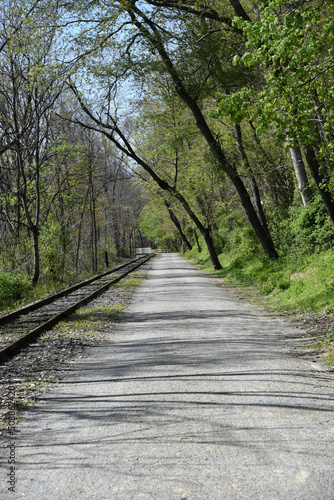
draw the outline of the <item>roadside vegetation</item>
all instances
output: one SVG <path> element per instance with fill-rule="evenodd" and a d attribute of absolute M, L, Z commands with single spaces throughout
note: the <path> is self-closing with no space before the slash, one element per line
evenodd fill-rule
<path fill-rule="evenodd" d="M 195 249 L 187 253 L 186 257 L 192 260 L 204 268 L 223 278 L 226 283 L 238 286 L 246 286 L 254 289 L 262 301 L 280 310 L 288 312 L 314 312 L 328 314 L 334 314 L 334 256 L 331 250 L 305 256 L 298 261 L 292 256 L 286 256 L 273 263 L 254 251 L 248 255 L 244 246 L 239 253 L 237 248 L 225 252 L 219 255 L 222 266 L 221 270 L 215 271 L 212 266 L 207 251 L 199 252 Z"/>

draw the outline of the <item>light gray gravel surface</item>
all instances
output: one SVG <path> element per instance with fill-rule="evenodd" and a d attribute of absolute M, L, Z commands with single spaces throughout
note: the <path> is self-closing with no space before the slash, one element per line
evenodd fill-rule
<path fill-rule="evenodd" d="M 138 289 L 124 319 L 101 345 L 87 348 L 84 357 L 75 361 L 67 370 L 65 377 L 26 418 L 16 446 L 16 493 L 8 492 L 5 485 L 0 498 L 53 499 L 189 499 L 296 499 L 334 500 L 333 457 L 334 419 L 333 374 L 313 370 L 310 360 L 290 355 L 298 343 L 301 332 L 281 320 L 264 314 L 259 309 L 237 301 L 216 285 L 216 279 L 200 271 L 176 254 L 164 254 L 154 260 L 148 277 Z M 9 469 L 5 458 L 4 469 Z"/>

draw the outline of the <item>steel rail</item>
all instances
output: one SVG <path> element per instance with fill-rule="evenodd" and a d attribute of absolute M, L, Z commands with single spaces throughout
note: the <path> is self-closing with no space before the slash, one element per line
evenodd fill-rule
<path fill-rule="evenodd" d="M 57 323 L 71 314 L 79 308 L 85 305 L 103 293 L 112 285 L 118 282 L 152 258 L 155 254 L 152 254 L 147 257 L 142 257 L 126 264 L 119 266 L 117 270 L 119 269 L 137 262 L 138 263 L 120 275 L 109 281 L 99 288 L 66 309 L 32 330 L 17 340 L 0 351 L 0 362 L 7 360 L 16 355 L 19 351 L 38 338 L 41 334 L 55 326 Z M 108 275 L 115 271 L 115 269 L 83 282 L 70 288 L 72 292 L 79 288 Z M 55 300 L 63 295 L 56 294 L 52 296 L 54 301 Z M 50 301 L 42 305 L 44 305 L 53 301 Z"/>
<path fill-rule="evenodd" d="M 140 257 L 134 260 L 118 266 L 105 272 L 77 283 L 63 290 L 38 301 L 34 302 L 0 317 L 0 325 L 4 324 L 18 318 L 22 315 L 29 313 L 37 309 L 53 302 L 58 299 L 63 297 L 91 283 L 117 271 L 133 263 L 143 259 L 145 257 Z"/>

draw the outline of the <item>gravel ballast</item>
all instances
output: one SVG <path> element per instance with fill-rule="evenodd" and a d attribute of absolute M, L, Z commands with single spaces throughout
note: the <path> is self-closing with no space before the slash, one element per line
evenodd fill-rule
<path fill-rule="evenodd" d="M 165 254 L 153 260 L 147 278 L 138 288 L 127 312 L 119 324 L 106 325 L 101 341 L 84 348 L 81 355 L 63 368 L 63 378 L 40 398 L 39 403 L 27 413 L 20 432 L 11 439 L 7 437 L 3 449 L 1 498 L 52 499 L 163 499 L 169 500 L 236 499 L 303 499 L 330 500 L 334 499 L 333 458 L 334 418 L 334 374 L 319 370 L 319 365 L 295 353 L 303 350 L 304 332 L 279 318 L 264 314 L 260 309 L 237 300 L 217 286 L 216 279 L 200 271 L 177 254 Z M 15 492 L 9 490 L 11 477 Z M 15 465 L 7 463 L 14 455 Z"/>

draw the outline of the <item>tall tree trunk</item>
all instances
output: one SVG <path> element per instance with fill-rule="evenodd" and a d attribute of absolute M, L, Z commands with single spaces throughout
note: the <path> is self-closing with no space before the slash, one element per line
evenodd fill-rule
<path fill-rule="evenodd" d="M 270 232 L 267 223 L 261 200 L 260 192 L 254 175 L 250 164 L 243 145 L 242 133 L 240 125 L 234 123 L 234 132 L 238 151 L 244 166 L 249 175 L 253 197 L 254 206 L 259 219 L 263 227 L 267 234 L 268 238 L 272 243 Z"/>
<path fill-rule="evenodd" d="M 195 239 L 198 251 L 201 252 L 201 246 L 200 246 L 196 230 L 197 229 L 193 228 L 193 232 Z"/>
<path fill-rule="evenodd" d="M 81 212 L 79 225 L 78 232 L 78 236 L 76 248 L 76 254 L 75 263 L 76 273 L 78 273 L 79 257 L 81 241 L 82 228 L 84 216 L 86 210 L 86 206 L 88 201 L 89 193 L 89 185 L 88 187 L 85 198 L 83 208 Z"/>
<path fill-rule="evenodd" d="M 204 238 L 208 249 L 211 261 L 215 270 L 221 270 L 221 265 L 217 253 L 214 247 L 214 245 L 209 229 L 204 227 L 183 196 L 175 188 L 168 186 L 168 184 L 164 182 L 163 184 L 167 186 L 169 191 L 177 198 L 184 208 L 193 222 L 194 222 L 196 226 Z"/>
<path fill-rule="evenodd" d="M 96 199 L 92 198 L 90 206 L 91 216 L 91 250 L 92 268 L 92 272 L 95 273 L 97 272 L 97 232 L 96 219 L 95 200 Z"/>
<path fill-rule="evenodd" d="M 173 211 L 172 212 L 171 206 L 167 201 L 163 201 L 168 211 L 170 218 L 174 224 L 178 231 L 180 235 L 182 240 L 188 249 L 188 250 L 192 250 L 192 246 L 182 230 L 181 224 L 180 223 Z"/>
<path fill-rule="evenodd" d="M 203 235 L 209 252 L 211 261 L 215 270 L 220 270 L 222 267 L 219 261 L 217 253 L 214 247 L 213 239 L 212 238 L 209 231 L 207 229 Z"/>
<path fill-rule="evenodd" d="M 96 217 L 95 196 L 93 178 L 91 167 L 90 165 L 89 177 L 90 197 L 90 204 L 91 226 L 91 252 L 92 272 L 95 273 L 97 272 L 97 232 Z"/>
<path fill-rule="evenodd" d="M 329 190 L 323 185 L 326 184 L 326 179 L 321 171 L 321 167 L 319 163 L 313 148 L 310 146 L 305 147 L 305 156 L 313 178 L 316 184 L 318 190 L 323 200 L 325 207 L 334 227 L 334 204 Z"/>
<path fill-rule="evenodd" d="M 232 6 L 235 12 L 236 16 L 240 17 L 246 20 L 247 21 L 251 21 L 251 20 L 245 11 L 239 0 L 229 0 L 230 5 Z"/>
<path fill-rule="evenodd" d="M 33 285 L 36 285 L 39 279 L 40 271 L 40 262 L 39 241 L 39 233 L 38 228 L 35 224 L 34 226 L 30 228 L 32 234 L 33 244 L 34 266 L 33 278 L 32 281 Z"/>
<path fill-rule="evenodd" d="M 296 145 L 294 148 L 290 147 L 289 150 L 294 169 L 297 181 L 303 204 L 305 206 L 309 205 L 311 201 L 312 197 L 311 189 L 310 189 L 307 177 L 305 166 L 302 155 L 299 145 Z M 287 136 L 287 141 L 289 138 Z"/>

